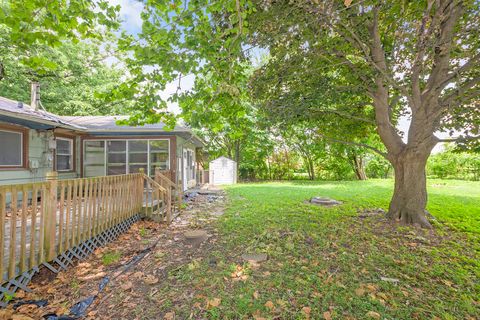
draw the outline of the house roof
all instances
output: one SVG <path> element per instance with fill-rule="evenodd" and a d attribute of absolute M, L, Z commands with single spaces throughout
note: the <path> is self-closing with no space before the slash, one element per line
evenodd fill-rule
<path fill-rule="evenodd" d="M 51 113 L 41 110 L 35 110 L 30 106 L 21 102 L 11 100 L 0 96 L 0 120 L 18 124 L 35 129 L 47 129 L 56 127 L 60 127 L 75 130 L 82 130 L 83 128 L 75 124 L 69 122 Z"/>
<path fill-rule="evenodd" d="M 163 123 L 148 124 L 137 126 L 121 125 L 117 124 L 117 120 L 125 120 L 130 117 L 118 115 L 116 116 L 62 116 L 61 118 L 66 121 L 85 128 L 88 133 L 95 135 L 121 135 L 158 134 L 159 130 L 164 135 L 178 135 L 200 147 L 206 144 L 188 128 L 183 126 L 177 125 L 171 130 L 165 130 L 166 125 Z"/>
<path fill-rule="evenodd" d="M 89 131 L 101 132 L 104 131 L 116 131 L 128 132 L 139 131 L 143 132 L 148 131 L 154 131 L 165 130 L 165 123 L 146 124 L 141 126 L 118 125 L 117 120 L 126 120 L 130 117 L 128 116 L 115 115 L 117 116 L 61 116 L 59 117 L 68 122 L 73 123 L 80 126 L 85 128 Z M 191 131 L 188 128 L 180 126 L 176 126 L 171 132 Z"/>

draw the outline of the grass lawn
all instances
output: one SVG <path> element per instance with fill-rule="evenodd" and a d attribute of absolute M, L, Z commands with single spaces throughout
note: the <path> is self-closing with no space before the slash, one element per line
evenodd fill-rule
<path fill-rule="evenodd" d="M 359 211 L 375 208 L 387 208 L 393 181 L 370 180 L 365 182 L 298 182 L 243 184 L 228 187 L 229 202 L 225 214 L 214 223 L 218 233 L 218 237 L 203 259 L 199 259 L 170 273 L 175 280 L 168 290 L 191 292 L 186 304 L 159 305 L 164 310 L 174 310 L 179 317 L 226 319 L 252 318 L 263 319 L 480 319 L 480 182 L 429 180 L 429 210 L 438 219 L 433 232 L 389 225 L 379 214 L 360 218 Z M 325 196 L 344 201 L 342 206 L 325 208 L 303 203 L 312 196 Z M 268 253 L 268 260 L 258 265 L 243 264 L 240 255 L 249 252 Z"/>

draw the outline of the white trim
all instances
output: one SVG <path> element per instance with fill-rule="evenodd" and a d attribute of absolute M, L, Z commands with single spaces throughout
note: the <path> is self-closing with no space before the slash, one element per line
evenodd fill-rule
<path fill-rule="evenodd" d="M 0 165 L 0 168 L 4 167 L 7 168 L 23 168 L 24 166 L 24 132 L 14 131 L 16 130 L 10 130 L 0 129 L 0 132 L 5 132 L 14 133 L 20 135 L 20 163 L 18 166 L 17 164 L 11 165 Z"/>
<path fill-rule="evenodd" d="M 70 145 L 70 154 L 59 154 L 58 151 L 58 146 L 56 146 L 55 153 L 55 170 L 59 172 L 66 172 L 73 171 L 74 169 L 74 163 L 75 159 L 74 158 L 74 152 L 73 147 L 74 149 L 74 139 L 72 138 L 59 137 L 55 137 L 55 143 L 59 140 L 68 141 Z M 69 156 L 71 157 L 70 168 L 62 170 L 58 170 L 58 158 L 56 158 L 60 155 L 61 156 Z"/>

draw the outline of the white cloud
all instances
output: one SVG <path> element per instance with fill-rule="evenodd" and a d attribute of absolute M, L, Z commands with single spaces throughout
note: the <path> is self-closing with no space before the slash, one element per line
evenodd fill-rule
<path fill-rule="evenodd" d="M 133 0 L 109 0 L 110 5 L 120 5 L 121 8 L 119 13 L 121 20 L 122 18 L 122 23 L 123 29 L 133 34 L 137 33 L 141 30 L 142 24 L 141 13 L 144 7 L 143 3 L 141 1 Z"/>

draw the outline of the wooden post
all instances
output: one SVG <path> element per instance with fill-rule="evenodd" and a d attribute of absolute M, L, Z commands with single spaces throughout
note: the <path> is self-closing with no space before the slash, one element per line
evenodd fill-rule
<path fill-rule="evenodd" d="M 47 188 L 47 198 L 45 202 L 46 208 L 46 217 L 45 240 L 45 250 L 48 262 L 54 259 L 56 255 L 56 250 L 55 246 L 56 238 L 56 226 L 57 204 L 58 173 L 54 171 L 46 173 L 46 179 L 48 183 Z"/>
<path fill-rule="evenodd" d="M 166 190 L 166 219 L 168 224 L 170 224 L 172 220 L 172 208 L 171 204 L 172 200 L 171 187 L 168 187 Z"/>

